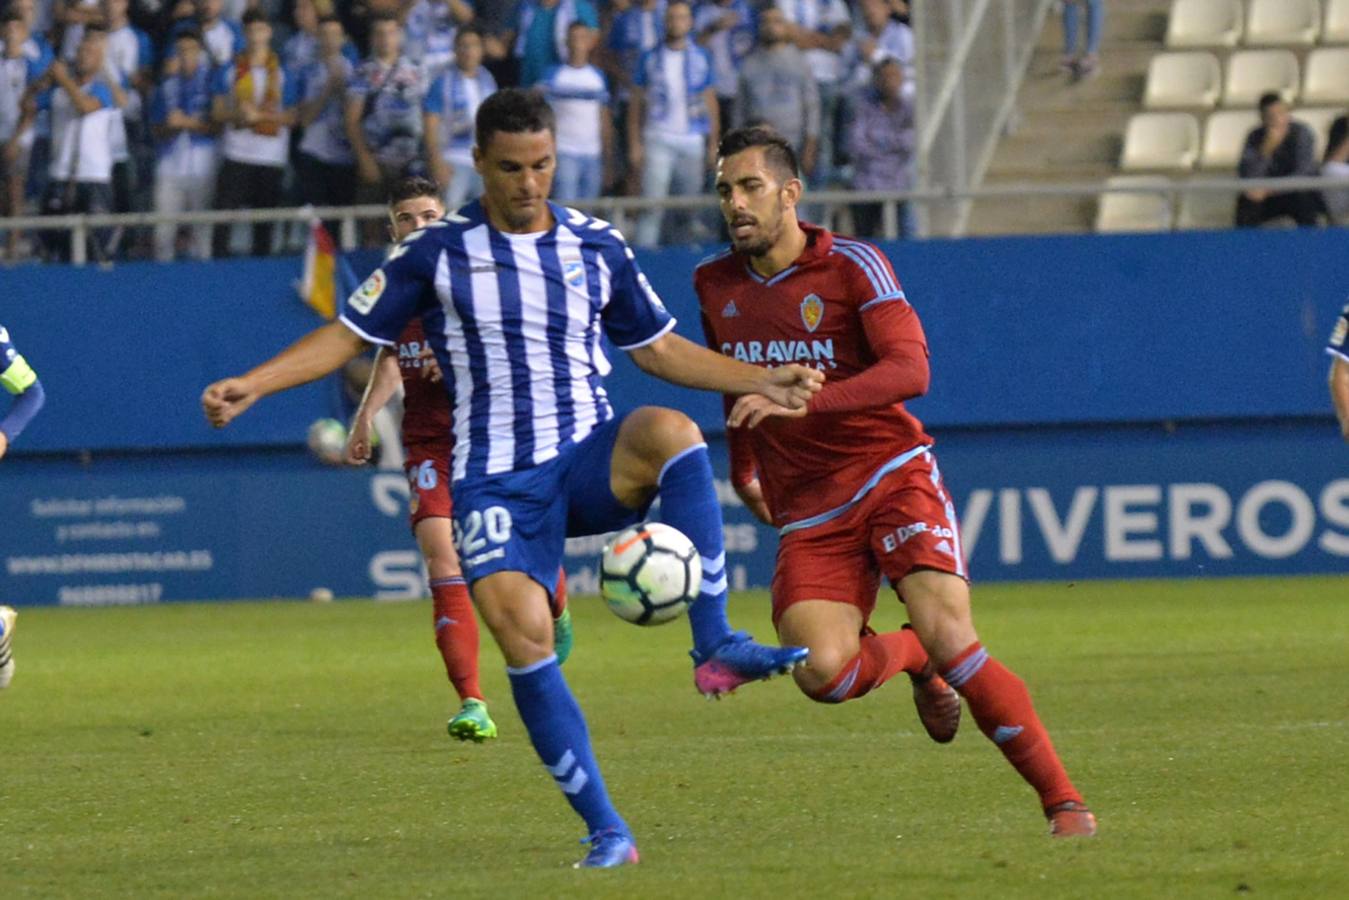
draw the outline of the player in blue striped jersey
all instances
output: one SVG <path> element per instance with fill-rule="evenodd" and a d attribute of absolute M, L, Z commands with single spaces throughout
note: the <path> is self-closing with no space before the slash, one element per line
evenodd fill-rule
<path fill-rule="evenodd" d="M 1337 321 L 1326 348 L 1327 353 L 1333 358 L 1328 375 L 1331 398 L 1340 425 L 1343 438 L 1349 443 L 1349 304 L 1346 304 Z"/>
<path fill-rule="evenodd" d="M 23 430 L 45 403 L 45 394 L 35 372 L 12 344 L 7 329 L 0 324 L 0 386 L 15 399 L 7 414 L 0 421 L 0 458 L 4 457 L 10 444 Z M 0 690 L 9 686 L 15 667 L 12 655 L 11 641 L 17 614 L 10 606 L 0 606 Z"/>
<path fill-rule="evenodd" d="M 7 329 L 0 325 L 0 384 L 14 399 L 9 411 L 0 421 L 0 458 L 4 457 L 10 444 L 15 440 L 46 402 L 44 390 L 34 371 L 11 342 Z"/>
<path fill-rule="evenodd" d="M 794 364 L 767 369 L 736 361 L 681 338 L 622 237 L 609 224 L 547 202 L 556 155 L 554 113 L 538 93 L 511 89 L 484 100 L 476 120 L 475 164 L 484 182 L 484 197 L 405 240 L 349 299 L 342 316 L 241 377 L 215 382 L 202 395 L 209 422 L 223 427 L 263 396 L 324 376 L 372 344 L 392 345 L 408 320 L 419 316 L 445 377 L 454 410 L 453 495 L 457 548 L 478 609 L 506 659 L 516 705 L 537 752 L 590 832 L 591 851 L 579 866 L 605 867 L 638 861 L 635 841 L 607 796 L 582 715 L 556 663 L 547 595 L 554 587 L 566 536 L 608 532 L 638 521 L 659 495 L 663 520 L 688 535 L 702 556 L 704 584 L 689 613 L 694 642 L 695 685 L 709 697 L 791 669 L 805 658 L 804 648 L 770 648 L 730 629 L 725 612 L 726 585 L 721 516 L 706 446 L 696 425 L 683 413 L 653 406 L 615 415 L 601 383 L 610 369 L 599 342 L 604 333 L 646 372 L 680 385 L 732 394 L 760 394 L 801 412 L 824 378 L 818 371 Z"/>

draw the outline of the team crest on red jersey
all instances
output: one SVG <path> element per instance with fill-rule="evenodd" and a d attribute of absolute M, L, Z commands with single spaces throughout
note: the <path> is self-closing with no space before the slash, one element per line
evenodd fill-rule
<path fill-rule="evenodd" d="M 816 294 L 810 293 L 802 301 L 800 307 L 801 318 L 805 326 L 810 332 L 814 332 L 818 327 L 824 314 L 824 303 Z"/>

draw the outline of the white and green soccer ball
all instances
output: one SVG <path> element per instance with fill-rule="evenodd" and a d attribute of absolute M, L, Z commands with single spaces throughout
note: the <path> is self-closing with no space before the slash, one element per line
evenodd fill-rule
<path fill-rule="evenodd" d="M 657 625 L 670 621 L 685 612 L 700 590 L 702 574 L 700 556 L 690 539 L 675 528 L 655 521 L 632 526 L 614 536 L 606 545 L 601 558 L 601 593 L 610 610 L 626 621 L 645 626 Z"/>
<path fill-rule="evenodd" d="M 321 418 L 310 424 L 307 434 L 307 444 L 311 452 L 322 462 L 328 465 L 341 465 L 344 459 L 346 442 L 348 435 L 346 427 L 338 420 L 331 418 Z"/>

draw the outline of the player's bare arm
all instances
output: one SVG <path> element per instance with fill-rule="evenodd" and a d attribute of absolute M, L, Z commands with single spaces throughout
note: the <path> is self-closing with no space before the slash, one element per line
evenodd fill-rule
<path fill-rule="evenodd" d="M 794 364 L 768 369 L 735 360 L 696 344 L 674 333 L 668 333 L 651 343 L 629 352 L 633 361 L 648 374 L 682 386 L 734 395 L 760 395 L 775 404 L 791 410 L 803 409 L 812 397 L 822 389 L 825 379 L 824 374 L 816 369 Z"/>
<path fill-rule="evenodd" d="M 365 350 L 367 345 L 363 339 L 339 322 L 331 322 L 310 333 L 274 357 L 242 375 L 218 381 L 207 387 L 202 396 L 202 406 L 207 419 L 213 427 L 220 428 L 227 425 L 263 397 L 313 381 L 333 372 Z"/>
<path fill-rule="evenodd" d="M 1344 440 L 1349 443 L 1349 363 L 1341 358 L 1334 358 L 1329 374 L 1329 384 L 1331 396 Z"/>
<path fill-rule="evenodd" d="M 381 347 L 377 353 L 363 397 L 354 415 L 345 450 L 344 461 L 349 465 L 362 465 L 370 460 L 372 450 L 370 438 L 374 416 L 385 406 L 395 393 L 401 380 L 401 375 L 397 359 L 388 349 Z"/>

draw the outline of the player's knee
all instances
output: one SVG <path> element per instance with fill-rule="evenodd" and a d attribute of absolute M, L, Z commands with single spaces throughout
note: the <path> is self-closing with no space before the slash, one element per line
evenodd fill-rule
<path fill-rule="evenodd" d="M 830 688 L 851 657 L 843 648 L 811 646 L 809 655 L 805 663 L 793 670 L 793 676 L 798 687 L 802 692 L 815 701 L 825 703 L 835 703 L 840 701 L 830 697 Z"/>
<path fill-rule="evenodd" d="M 698 425 L 684 413 L 663 407 L 643 407 L 632 414 L 634 428 L 641 437 L 640 443 L 650 458 L 662 461 L 692 446 L 705 442 Z"/>

